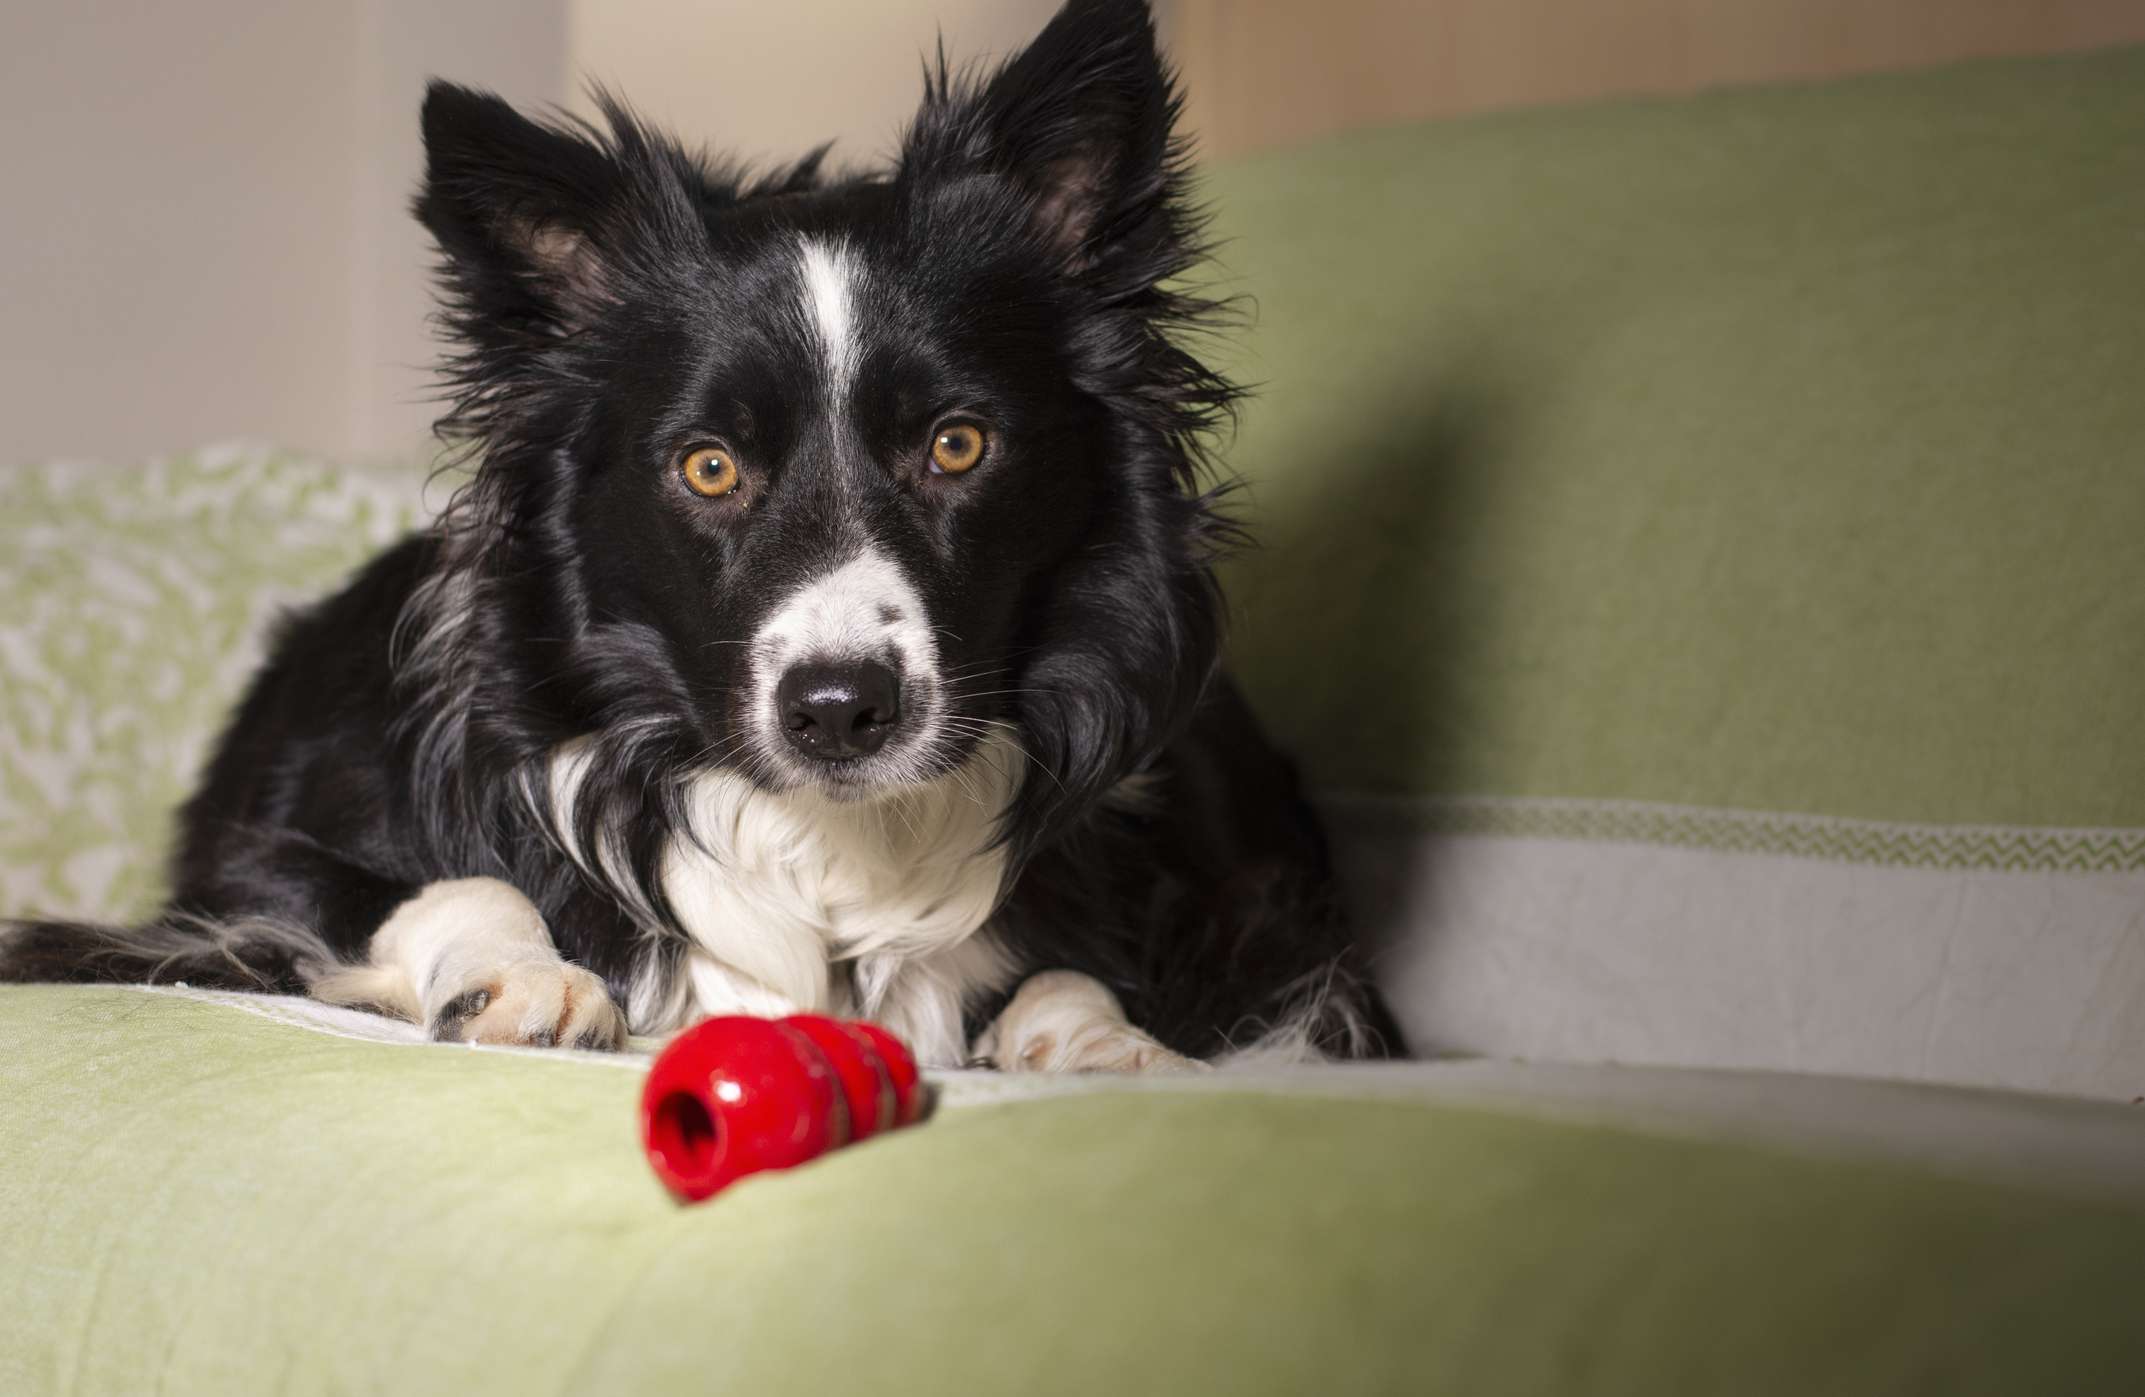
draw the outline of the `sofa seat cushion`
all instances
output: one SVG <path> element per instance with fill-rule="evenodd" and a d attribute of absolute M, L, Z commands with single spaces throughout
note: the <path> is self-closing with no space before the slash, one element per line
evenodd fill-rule
<path fill-rule="evenodd" d="M 0 1392 L 456 1392 L 1055 1392 L 2048 1393 L 2133 1390 L 2145 1380 L 2145 1115 L 2127 1108 L 1915 1087 L 1450 1064 L 1160 1082 L 950 1076 L 932 1120 L 682 1209 L 662 1192 L 638 1153 L 633 1117 L 644 1058 L 431 1045 L 384 1021 L 280 1001 L 113 988 L 0 988 Z"/>

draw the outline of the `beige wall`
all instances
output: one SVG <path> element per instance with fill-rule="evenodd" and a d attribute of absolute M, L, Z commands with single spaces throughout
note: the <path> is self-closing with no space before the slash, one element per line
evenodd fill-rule
<path fill-rule="evenodd" d="M 422 246 L 403 209 L 420 165 L 415 112 L 425 71 L 442 66 L 541 101 L 564 91 L 563 0 L 478 0 L 279 4 L 268 0 L 56 0 L 0 5 L 0 256 L 0 462 L 61 455 L 116 459 L 239 436 L 340 453 L 404 448 L 421 439 L 430 415 L 419 368 L 431 353 L 423 323 Z"/>
<path fill-rule="evenodd" d="M 0 463 L 58 455 L 117 460 L 239 435 L 338 454 L 415 451 L 430 419 L 425 242 L 405 209 L 421 164 L 415 115 L 423 76 L 435 73 L 494 87 L 516 100 L 585 106 L 581 76 L 612 82 L 650 115 L 718 148 L 787 156 L 838 136 L 837 160 L 883 155 L 917 100 L 919 59 L 942 31 L 956 59 L 1002 54 L 1033 34 L 1055 0 L 161 0 L 0 0 L 0 432 Z M 1160 0 L 1161 14 L 1192 89 L 1191 119 L 1218 153 L 1292 141 L 1345 125 L 1499 106 L 2145 38 L 2145 0 Z"/>
<path fill-rule="evenodd" d="M 357 88 L 353 223 L 360 231 L 346 278 L 359 318 L 350 361 L 349 414 L 342 444 L 329 441 L 326 449 L 378 454 L 411 452 L 426 445 L 436 410 L 432 371 L 438 348 L 431 329 L 430 243 L 408 208 L 423 167 L 419 113 L 424 82 L 434 75 L 493 89 L 524 105 L 556 104 L 569 85 L 564 0 L 347 0 L 360 15 L 358 53 L 364 66 Z"/>
<path fill-rule="evenodd" d="M 353 248 L 349 193 L 339 173 L 351 158 L 352 15 L 261 6 L 85 4 L 10 5 L 0 10 L 0 164 L 8 196 L 0 215 L 0 430 L 6 456 L 135 449 L 247 431 L 317 440 L 341 435 L 349 407 L 340 383 L 317 370 L 321 357 L 341 358 L 355 331 L 345 271 Z"/>
<path fill-rule="evenodd" d="M 886 155 L 920 97 L 922 60 L 942 34 L 955 61 L 1007 54 L 1031 38 L 1057 9 L 1059 0 L 713 0 L 570 0 L 571 50 L 576 71 L 625 93 L 638 110 L 695 143 L 771 156 L 795 156 L 828 139 L 837 139 L 835 161 L 861 162 Z M 576 91 L 571 106 L 585 115 L 594 110 L 585 93 Z"/>
<path fill-rule="evenodd" d="M 1621 94 L 1685 91 L 1705 86 L 1816 77 L 1927 65 L 1971 57 L 2050 52 L 2145 39 L 2145 0 L 1163 0 L 1165 27 L 1189 88 L 1188 118 L 1208 154 L 1223 155 L 1296 142 L 1350 127 Z"/>

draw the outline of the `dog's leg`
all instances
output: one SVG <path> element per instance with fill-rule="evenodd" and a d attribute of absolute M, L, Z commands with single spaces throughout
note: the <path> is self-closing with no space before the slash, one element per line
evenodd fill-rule
<path fill-rule="evenodd" d="M 1060 970 L 1039 973 L 1027 979 L 991 1026 L 978 1037 L 972 1054 L 1006 1071 L 1065 1072 L 1175 1072 L 1203 1070 L 1206 1065 L 1173 1052 L 1128 1022 L 1118 998 L 1099 981 L 1080 973 Z"/>
<path fill-rule="evenodd" d="M 488 877 L 435 882 L 395 908 L 370 939 L 369 964 L 340 971 L 312 985 L 312 995 L 329 1003 L 366 1006 L 425 1025 L 433 1038 L 445 1041 L 615 1049 L 625 1040 L 626 1022 L 597 976 L 560 958 L 538 908 L 508 884 Z"/>

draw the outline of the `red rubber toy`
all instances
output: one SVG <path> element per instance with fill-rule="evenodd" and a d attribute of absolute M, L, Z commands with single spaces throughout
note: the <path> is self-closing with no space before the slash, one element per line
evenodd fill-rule
<path fill-rule="evenodd" d="M 708 1019 L 675 1038 L 652 1066 L 642 1097 L 642 1135 L 647 1153 L 661 1182 L 681 1199 L 698 1202 L 745 1174 L 806 1163 L 846 1137 L 846 1121 L 832 1070 L 807 1036 L 784 1023 L 752 1017 L 728 1016 Z"/>
<path fill-rule="evenodd" d="M 915 1060 L 898 1038 L 873 1024 L 847 1023 L 814 1014 L 778 1020 L 738 1016 L 712 1017 L 678 1035 L 657 1058 L 644 1085 L 641 1103 L 642 1144 L 659 1179 L 681 1202 L 701 1201 L 747 1174 L 799 1165 L 843 1144 L 916 1120 L 922 1099 Z"/>
<path fill-rule="evenodd" d="M 891 1072 L 875 1042 L 858 1027 L 821 1015 L 799 1014 L 780 1020 L 807 1036 L 827 1060 L 833 1070 L 846 1103 L 850 1143 L 859 1142 L 884 1129 L 893 1129 L 899 1122 L 899 1108 Z"/>
<path fill-rule="evenodd" d="M 906 1045 L 892 1033 L 876 1024 L 864 1021 L 855 1021 L 852 1026 L 864 1035 L 875 1047 L 891 1078 L 897 1106 L 896 1124 L 905 1126 L 914 1123 L 921 1116 L 922 1098 L 918 1065 Z"/>

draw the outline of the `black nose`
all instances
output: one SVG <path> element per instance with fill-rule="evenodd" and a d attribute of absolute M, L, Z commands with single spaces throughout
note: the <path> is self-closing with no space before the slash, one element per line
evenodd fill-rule
<path fill-rule="evenodd" d="M 796 665 L 787 671 L 778 685 L 776 699 L 786 737 L 794 748 L 814 758 L 833 760 L 870 755 L 883 746 L 900 720 L 900 681 L 896 674 L 884 664 L 867 661 L 857 663 Z"/>

